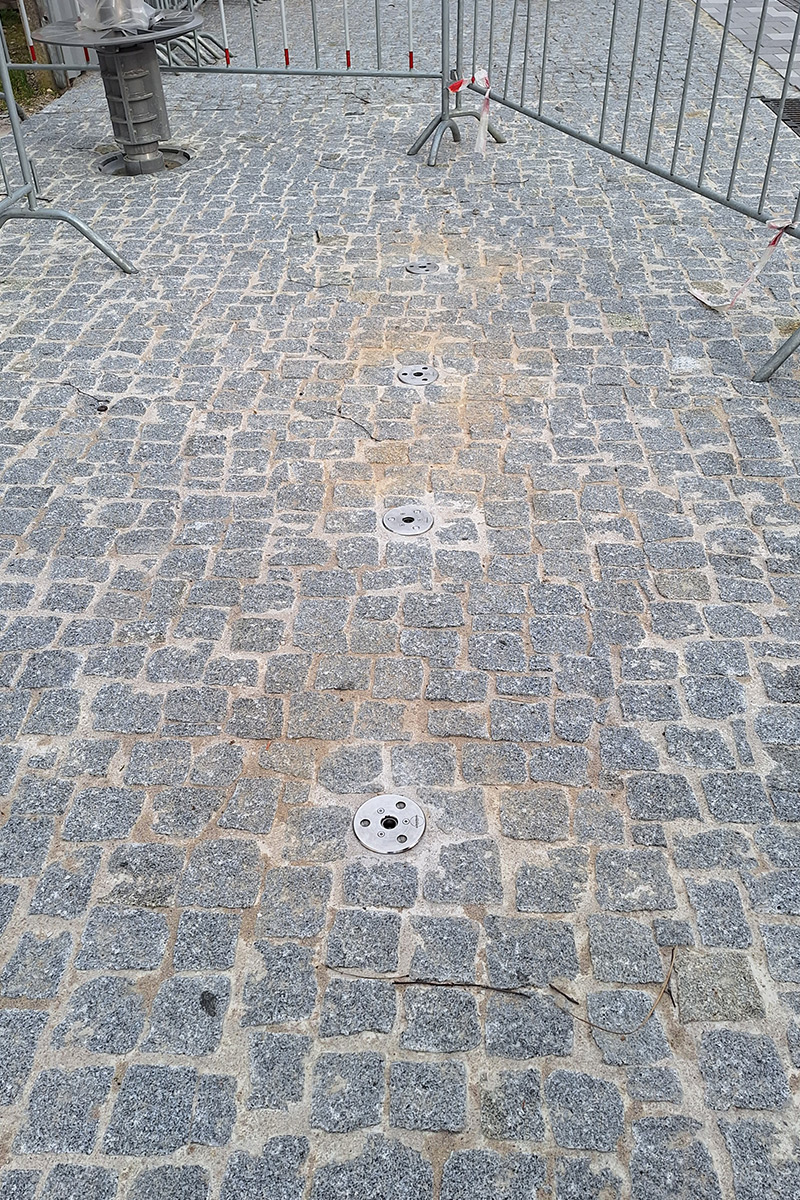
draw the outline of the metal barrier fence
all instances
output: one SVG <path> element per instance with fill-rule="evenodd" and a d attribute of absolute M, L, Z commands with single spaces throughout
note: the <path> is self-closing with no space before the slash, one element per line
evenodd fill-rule
<path fill-rule="evenodd" d="M 790 152 L 795 136 L 783 121 L 800 31 L 800 11 L 796 18 L 783 81 L 777 81 L 773 112 L 757 91 L 776 77 L 759 63 L 758 54 L 765 37 L 770 0 L 761 0 L 756 45 L 752 55 L 729 34 L 735 0 L 730 0 L 722 27 L 704 14 L 694 0 L 598 0 L 578 13 L 561 0 L 512 0 L 502 6 L 494 0 L 456 0 L 452 23 L 448 18 L 454 80 L 466 77 L 473 92 L 486 92 L 473 78 L 480 68 L 488 72 L 490 100 L 761 222 L 783 212 L 795 223 L 800 216 L 800 195 Z M 450 112 L 444 108 L 439 122 L 458 120 L 458 99 Z M 429 161 L 435 163 L 438 143 L 432 146 Z"/>
<path fill-rule="evenodd" d="M 65 222 L 76 229 L 126 273 L 133 273 L 135 268 L 123 258 L 102 238 L 96 234 L 80 219 L 63 209 L 38 207 L 37 198 L 38 187 L 33 166 L 26 152 L 16 106 L 4 47 L 0 43 L 0 93 L 6 100 L 6 109 L 11 132 L 12 153 L 8 154 L 0 142 L 0 178 L 5 194 L 0 196 L 0 228 L 11 219 L 35 219 Z"/>
<path fill-rule="evenodd" d="M 794 134 L 783 121 L 800 34 L 798 11 L 782 79 L 759 62 L 759 51 L 769 36 L 769 0 L 761 0 L 755 44 L 751 54 L 729 31 L 736 0 L 730 0 L 722 26 L 705 14 L 697 0 L 599 0 L 578 8 L 569 0 L 447 0 L 439 0 L 441 8 L 416 7 L 414 0 L 307 0 L 218 0 L 204 9 L 204 33 L 220 47 L 220 60 L 188 62 L 173 51 L 166 68 L 179 72 L 436 80 L 441 90 L 440 110 L 408 151 L 415 155 L 430 138 L 429 163 L 434 166 L 445 132 L 460 142 L 460 119 L 480 116 L 485 98 L 748 217 L 763 221 L 785 213 L 792 223 L 800 221 L 800 195 L 795 172 Z M 480 107 L 470 108 L 463 102 L 467 88 L 482 98 Z M 451 95 L 450 84 L 464 79 L 465 89 Z M 192 0 L 157 0 L 162 5 L 192 4 Z M 487 131 L 497 142 L 505 139 L 491 123 Z M 761 88 L 771 89 L 774 95 L 761 97 Z"/>

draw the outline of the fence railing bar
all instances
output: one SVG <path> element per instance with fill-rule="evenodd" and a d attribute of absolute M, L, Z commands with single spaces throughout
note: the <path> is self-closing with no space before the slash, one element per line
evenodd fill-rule
<path fill-rule="evenodd" d="M 491 81 L 493 74 L 494 41 L 495 29 L 495 0 L 490 0 L 489 21 L 489 31 L 488 60 L 486 68 Z"/>
<path fill-rule="evenodd" d="M 677 123 L 670 169 L 674 173 L 677 162 L 684 120 L 694 54 L 699 17 L 701 9 L 700 0 L 694 0 L 694 13 L 684 75 L 678 119 Z M 729 0 L 729 5 L 734 1 Z"/>
<path fill-rule="evenodd" d="M 800 8 L 796 19 L 782 86 L 778 109 L 775 117 L 775 121 L 759 202 L 759 209 L 763 211 L 765 204 L 768 190 L 779 136 L 782 125 L 784 109 L 788 91 L 800 30 Z"/>
<path fill-rule="evenodd" d="M 254 63 L 256 70 L 261 66 L 258 44 L 255 5 L 254 0 L 249 0 L 249 10 L 253 45 Z"/>
<path fill-rule="evenodd" d="M 0 198 L 0 213 L 9 208 L 14 206 L 27 197 L 31 196 L 33 189 L 33 184 L 23 184 L 18 187 L 6 195 Z"/>
<path fill-rule="evenodd" d="M 720 49 L 709 108 L 709 113 L 698 175 L 698 186 L 702 186 L 708 155 L 713 134 L 713 125 L 721 83 L 730 24 L 733 8 L 733 3 L 729 2 L 726 8 L 725 18 L 720 43 Z"/>
<path fill-rule="evenodd" d="M 287 28 L 285 6 L 285 0 L 279 0 L 279 5 L 283 45 L 285 67 L 288 69 L 290 65 L 290 57 L 289 53 Z"/>
<path fill-rule="evenodd" d="M 350 32 L 349 15 L 348 0 L 342 0 L 344 26 L 345 46 L 345 58 L 347 70 L 351 70 L 351 55 Z"/>
<path fill-rule="evenodd" d="M 380 0 L 374 0 L 375 35 L 376 45 L 376 62 L 378 70 L 382 69 L 382 28 L 381 23 Z M 408 0 L 409 8 L 409 50 L 411 46 L 411 14 L 410 12 L 411 0 Z"/>
<path fill-rule="evenodd" d="M 792 221 L 796 223 L 800 220 L 800 189 L 798 192 L 797 198 L 793 212 Z M 799 236 L 796 230 L 787 230 L 787 233 L 791 234 L 794 236 Z"/>
<path fill-rule="evenodd" d="M 769 3 L 769 0 L 762 0 L 761 14 L 756 37 L 755 45 L 752 51 L 752 61 L 742 113 L 742 117 L 733 160 L 726 197 L 727 201 L 731 199 L 735 184 L 744 138 L 759 60 L 759 56 Z"/>
<path fill-rule="evenodd" d="M 0 178 L 2 181 L 5 194 L 8 195 L 11 187 L 9 176 L 1 152 L 0 154 Z"/>
<path fill-rule="evenodd" d="M 413 70 L 414 66 L 413 35 L 414 37 L 413 20 L 413 13 L 412 0 L 407 0 L 408 14 L 408 54 L 409 70 Z M 376 0 L 376 10 L 378 1 Z"/>
<path fill-rule="evenodd" d="M 527 78 L 529 55 L 529 45 L 531 14 L 532 0 L 527 0 L 526 11 L 526 20 L 522 71 L 521 90 L 521 102 L 524 103 L 527 84 Z"/>
<path fill-rule="evenodd" d="M 648 165 L 650 160 L 656 120 L 658 103 L 668 32 L 668 28 L 671 5 L 671 0 L 666 0 L 664 11 L 664 16 L 657 69 L 654 87 L 651 115 L 645 154 L 645 161 Z"/>
<path fill-rule="evenodd" d="M 604 90 L 599 131 L 599 142 L 603 144 L 607 113 L 612 63 L 615 45 L 619 0 L 614 0 L 606 70 Z"/>
<path fill-rule="evenodd" d="M 310 4 L 312 24 L 312 35 L 315 64 L 315 69 L 319 69 L 320 65 L 319 42 L 317 17 L 316 0 L 310 0 Z"/>
<path fill-rule="evenodd" d="M 229 47 L 228 34 L 224 4 L 224 0 L 218 0 L 218 4 L 223 44 L 226 62 L 226 66 L 230 66 L 231 58 Z M 167 48 L 171 44 L 167 41 Z"/>
<path fill-rule="evenodd" d="M 518 8 L 518 0 L 514 0 L 513 4 L 511 26 L 509 37 L 509 45 L 506 66 L 503 94 L 504 99 L 507 98 L 509 86 L 516 25 Z"/>
<path fill-rule="evenodd" d="M 478 31 L 479 0 L 474 0 L 473 11 L 472 49 L 471 73 L 473 77 L 477 68 L 477 53 Z"/>
<path fill-rule="evenodd" d="M 644 0 L 639 0 L 637 14 L 634 41 L 632 51 L 630 74 L 621 141 L 621 150 L 625 148 L 627 137 L 634 88 L 643 13 Z"/>
<path fill-rule="evenodd" d="M 442 76 L 440 71 L 383 70 L 379 72 L 374 69 L 353 67 L 350 71 L 346 69 L 326 68 L 320 70 L 313 68 L 302 68 L 291 66 L 290 75 L 314 77 L 335 78 L 339 77 L 431 80 L 441 83 Z M 169 68 L 171 74 L 193 73 L 198 74 L 231 74 L 231 70 L 224 65 L 218 66 L 197 67 L 193 66 L 175 66 Z M 286 77 L 287 73 L 285 67 L 273 68 L 262 66 L 238 66 L 234 68 L 235 74 L 258 75 L 273 75 Z M 10 70 L 52 70 L 52 64 L 8 63 Z M 92 72 L 100 71 L 98 64 L 90 64 L 85 67 L 81 67 L 81 71 Z"/>
<path fill-rule="evenodd" d="M 541 65 L 539 90 L 537 111 L 541 114 L 542 109 L 544 102 L 544 96 L 546 73 L 547 54 L 549 38 L 550 8 L 550 0 L 546 0 Z"/>
<path fill-rule="evenodd" d="M 464 72 L 463 64 L 464 54 L 464 13 L 466 0 L 458 0 L 456 14 L 456 65 L 455 69 L 457 78 L 463 78 Z M 456 93 L 457 100 L 460 93 Z"/>

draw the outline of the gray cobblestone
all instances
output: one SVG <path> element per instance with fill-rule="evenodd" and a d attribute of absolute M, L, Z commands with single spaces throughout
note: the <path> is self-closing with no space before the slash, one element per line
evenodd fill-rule
<path fill-rule="evenodd" d="M 463 1063 L 449 1061 L 440 1063 L 418 1062 L 396 1062 L 391 1064 L 389 1082 L 390 1105 L 389 1118 L 391 1126 L 407 1129 L 456 1132 L 464 1128 L 466 1121 L 466 1071 Z"/>
<path fill-rule="evenodd" d="M 400 914 L 377 911 L 343 910 L 336 913 L 333 926 L 329 935 L 326 960 L 329 966 L 355 970 L 373 970 L 379 972 L 389 972 L 396 969 L 400 928 Z"/>
<path fill-rule="evenodd" d="M 789 1090 L 784 1070 L 775 1045 L 769 1037 L 722 1029 L 704 1033 L 701 1037 L 699 1060 L 700 1070 L 706 1086 L 706 1102 L 712 1109 L 727 1110 L 733 1107 L 759 1110 L 784 1108 L 789 1102 Z"/>
<path fill-rule="evenodd" d="M 588 918 L 591 959 L 595 975 L 599 980 L 632 983 L 660 982 L 664 974 L 662 960 L 649 929 L 640 923 L 627 918 L 593 915 Z"/>
<path fill-rule="evenodd" d="M 396 1011 L 395 986 L 391 983 L 379 980 L 361 979 L 333 979 L 325 991 L 320 1022 L 320 1036 L 325 1037 L 350 1036 L 367 1031 L 383 1033 L 389 1033 L 394 1023 Z"/>
<path fill-rule="evenodd" d="M 233 73 L 166 77 L 169 107 L 193 160 L 109 209 L 109 182 L 95 168 L 103 86 L 89 73 L 24 124 L 35 161 L 60 162 L 58 202 L 108 226 L 141 272 L 130 280 L 42 238 L 4 239 L 0 562 L 0 919 L 4 940 L 0 1057 L 6 1179 L 34 1171 L 25 1200 L 134 1200 L 302 1200 L 544 1200 L 750 1200 L 794 1194 L 797 1171 L 786 1142 L 797 1108 L 717 1110 L 704 1097 L 779 1098 L 778 1075 L 751 1047 L 772 1044 L 783 1076 L 797 1063 L 800 768 L 797 367 L 791 358 L 766 386 L 751 381 L 789 318 L 797 263 L 777 254 L 747 312 L 734 308 L 723 328 L 687 296 L 682 272 L 706 289 L 749 258 L 752 232 L 735 214 L 720 233 L 704 200 L 665 185 L 517 114 L 494 112 L 508 140 L 478 161 L 444 140 L 437 172 L 397 151 L 424 101 L 412 79 L 326 81 L 298 76 L 284 89 L 262 74 L 233 78 L 249 37 L 249 6 L 227 6 Z M 608 12 L 551 10 L 545 104 L 581 128 L 601 99 Z M 40 1077 L 114 1070 L 109 1096 L 66 1126 L 90 1151 L 15 1151 Z M 386 860 L 356 847 L 349 827 L 359 802 L 389 788 L 406 791 L 426 809 L 427 835 L 408 855 Z M 714 145 L 734 149 L 756 33 L 733 11 Z M 627 134 L 633 152 L 646 140 L 662 25 L 645 4 Z M 667 133 L 692 31 L 692 6 L 673 5 L 654 137 Z M 412 1128 L 391 1125 L 398 1103 L 357 1085 L 373 1054 L 412 1072 L 400 1106 Z M 753 105 L 736 185 L 748 195 L 772 135 L 771 113 Z M 695 78 L 713 79 L 723 14 L 709 1 L 692 43 Z M 774 50 L 793 17 L 770 5 L 753 94 L 775 95 Z M 379 523 L 384 508 L 409 501 L 432 508 L 429 535 L 399 539 Z M 415 9 L 415 68 L 435 74 L 438 13 Z M 287 13 L 293 70 L 314 47 L 307 5 Z M 440 380 L 423 392 L 394 385 L 397 364 L 433 361 Z M 774 160 L 773 201 L 798 163 L 788 132 Z M 402 61 L 401 21 L 384 19 L 385 67 Z M 512 4 L 497 0 L 495 48 L 503 63 Z M 686 118 L 681 137 L 690 158 L 702 149 L 703 122 Z M 363 70 L 363 15 L 351 7 L 354 67 Z M 620 48 L 632 29 L 630 0 L 617 13 Z M 47 956 L 58 940 L 76 957 L 63 970 Z M 402 269 L 417 256 L 442 265 L 425 276 Z M 218 10 L 205 6 L 204 31 L 221 41 Z M 630 80 L 624 54 L 608 117 Z M 668 989 L 645 1025 L 637 1026 L 671 969 Z M 566 1071 L 570 1104 L 546 1095 Z M 420 1127 L 445 1122 L 462 1106 L 457 1133 Z M 334 1127 L 363 1100 L 355 1130 Z M 20 968 L 20 939 L 40 948 Z M 61 1088 L 49 1129 L 70 1105 Z M 628 1033 L 586 1028 L 582 1014 Z M 433 1079 L 433 1104 L 416 1086 Z"/>
<path fill-rule="evenodd" d="M 72 939 L 68 932 L 64 931 L 57 935 L 40 937 L 31 932 L 24 932 L 0 976 L 0 994 L 7 998 L 41 1000 L 55 996 L 72 947 Z"/>
<path fill-rule="evenodd" d="M 301 1035 L 282 1033 L 259 1033 L 251 1034 L 249 1052 L 249 1065 L 251 1088 L 248 1104 L 249 1109 L 273 1108 L 286 1110 L 290 1104 L 302 1099 L 305 1070 L 305 1060 L 311 1045 L 310 1038 Z"/>
<path fill-rule="evenodd" d="M 330 1132 L 341 1133 L 379 1124 L 384 1093 L 384 1061 L 381 1055 L 373 1052 L 364 1052 L 356 1054 L 324 1054 L 315 1062 L 312 1080 L 311 1128 L 320 1128 Z"/>
<path fill-rule="evenodd" d="M 545 1095 L 556 1144 L 567 1148 L 580 1149 L 613 1150 L 623 1131 L 623 1104 L 620 1094 L 613 1084 L 584 1073 L 561 1070 L 552 1073 L 545 1082 Z"/>
<path fill-rule="evenodd" d="M 256 947 L 263 961 L 264 975 L 250 975 L 246 977 L 242 1001 L 241 1025 L 245 1026 L 293 1023 L 309 1017 L 315 1005 L 317 991 L 316 982 L 310 960 L 311 952 L 306 948 L 289 943 L 274 945 L 264 942 L 257 942 Z"/>
<path fill-rule="evenodd" d="M 53 1069 L 42 1072 L 35 1081 L 28 1100 L 27 1121 L 16 1138 L 16 1149 L 26 1153 L 91 1153 L 97 1135 L 99 1110 L 109 1093 L 114 1069 L 106 1067 L 94 1067 L 67 1071 Z"/>
<path fill-rule="evenodd" d="M 52 1043 L 57 1048 L 77 1044 L 83 1045 L 92 1052 L 121 1055 L 129 1053 L 136 1045 L 143 1031 L 145 1022 L 145 1003 L 128 979 L 100 976 L 78 986 L 72 995 L 65 1019 L 53 1032 Z"/>
<path fill-rule="evenodd" d="M 188 1141 L 196 1084 L 196 1072 L 190 1068 L 154 1065 L 131 1064 L 126 1071 L 116 1097 L 103 1142 L 105 1153 L 111 1155 L 162 1155 L 172 1153 Z"/>

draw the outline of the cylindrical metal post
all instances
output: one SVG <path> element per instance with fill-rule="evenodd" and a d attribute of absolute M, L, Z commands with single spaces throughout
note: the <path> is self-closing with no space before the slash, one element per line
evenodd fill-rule
<path fill-rule="evenodd" d="M 123 149 L 126 175 L 150 174 L 163 169 L 164 161 L 158 142 L 169 137 L 170 130 L 157 57 L 155 42 L 113 49 L 98 49 L 98 58 L 115 139 Z"/>

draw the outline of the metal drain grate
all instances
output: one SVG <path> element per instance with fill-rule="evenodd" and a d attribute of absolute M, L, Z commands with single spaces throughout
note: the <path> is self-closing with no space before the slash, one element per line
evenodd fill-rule
<path fill-rule="evenodd" d="M 783 103 L 782 121 L 796 136 L 800 137 L 800 98 L 787 98 Z M 758 98 L 776 115 L 781 111 L 781 99 L 772 99 L 762 96 Z M 800 7 L 800 0 L 796 1 Z"/>

